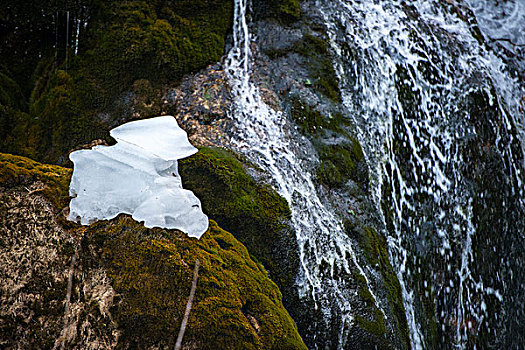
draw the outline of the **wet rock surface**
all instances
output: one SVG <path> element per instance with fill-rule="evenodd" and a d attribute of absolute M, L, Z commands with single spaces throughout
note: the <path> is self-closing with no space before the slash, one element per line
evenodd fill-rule
<path fill-rule="evenodd" d="M 353 266 L 345 272 L 337 271 L 337 276 L 353 294 L 346 299 L 354 319 L 353 323 L 341 334 L 337 308 L 333 307 L 329 319 L 314 307 L 314 302 L 307 296 L 299 300 L 284 295 L 285 305 L 298 324 L 299 331 L 310 348 L 336 348 L 341 345 L 341 337 L 348 337 L 342 348 L 409 348 L 408 330 L 399 283 L 389 261 L 386 240 L 374 229 L 382 226 L 378 210 L 371 201 L 368 189 L 368 168 L 352 125 L 341 106 L 337 80 L 332 63 L 332 58 L 323 21 L 312 2 L 303 2 L 301 20 L 287 23 L 255 16 L 255 21 L 250 27 L 258 39 L 251 43 L 254 65 L 251 77 L 266 104 L 275 111 L 282 112 L 288 127 L 294 129 L 291 134 L 303 139 L 290 147 L 300 147 L 304 156 L 301 160 L 305 167 L 314 174 L 319 196 L 325 206 L 332 208 L 345 224 L 346 233 L 354 243 L 357 262 L 366 269 L 367 282 L 361 271 Z M 327 262 L 321 266 L 322 274 L 334 273 Z"/>
<path fill-rule="evenodd" d="M 228 116 L 231 106 L 231 98 L 225 74 L 219 64 L 210 66 L 196 74 L 186 76 L 181 84 L 174 88 L 167 89 L 162 98 L 162 113 L 175 116 L 180 126 L 188 133 L 190 142 L 197 146 L 227 146 L 229 142 L 229 132 L 231 132 L 232 124 Z"/>

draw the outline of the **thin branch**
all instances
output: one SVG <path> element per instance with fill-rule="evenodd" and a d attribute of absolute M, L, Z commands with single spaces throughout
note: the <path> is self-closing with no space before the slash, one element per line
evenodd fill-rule
<path fill-rule="evenodd" d="M 183 319 L 176 343 L 175 350 L 180 350 L 181 348 L 182 341 L 185 331 L 192 305 L 197 285 L 198 273 L 200 262 L 198 258 L 195 263 L 195 266 L 193 274 L 193 280 L 188 301 L 186 307 L 185 313 Z"/>

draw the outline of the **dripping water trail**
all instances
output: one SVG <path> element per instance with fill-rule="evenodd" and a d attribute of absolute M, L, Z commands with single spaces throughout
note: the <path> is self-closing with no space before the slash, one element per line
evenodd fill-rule
<path fill-rule="evenodd" d="M 233 46 L 226 59 L 225 65 L 234 98 L 234 109 L 231 116 L 237 126 L 237 134 L 232 142 L 251 161 L 267 171 L 271 177 L 271 182 L 279 194 L 287 200 L 292 214 L 291 223 L 295 231 L 299 249 L 300 270 L 297 279 L 300 298 L 313 302 L 317 311 L 322 315 L 319 319 L 313 320 L 315 332 L 331 332 L 340 338 L 332 346 L 340 349 L 344 347 L 347 330 L 354 322 L 351 301 L 356 291 L 346 284 L 339 282 L 343 278 L 351 279 L 354 271 L 363 276 L 379 310 L 382 310 L 370 285 L 369 279 L 358 262 L 351 241 L 344 231 L 343 223 L 320 199 L 310 170 L 316 162 L 312 145 L 298 134 L 288 123 L 284 115 L 271 109 L 263 102 L 256 86 L 250 81 L 251 39 L 246 18 L 246 0 L 236 0 L 234 12 Z M 309 163 L 300 156 L 310 149 Z M 319 344 L 315 345 L 320 348 L 327 344 Z"/>

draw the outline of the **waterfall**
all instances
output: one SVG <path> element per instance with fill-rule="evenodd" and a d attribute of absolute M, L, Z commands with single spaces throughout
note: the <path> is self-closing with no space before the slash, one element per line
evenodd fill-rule
<path fill-rule="evenodd" d="M 333 346 L 341 349 L 344 345 L 348 329 L 353 320 L 350 300 L 355 291 L 347 286 L 347 280 L 355 268 L 369 282 L 365 272 L 358 263 L 350 240 L 344 232 L 343 224 L 319 198 L 310 171 L 311 164 L 305 160 L 315 158 L 315 152 L 311 144 L 292 127 L 281 112 L 276 112 L 264 103 L 255 84 L 251 81 L 251 55 L 250 46 L 252 39 L 250 35 L 246 17 L 247 5 L 246 0 L 235 0 L 233 35 L 233 46 L 226 59 L 226 69 L 234 98 L 234 108 L 231 116 L 237 126 L 235 147 L 251 161 L 269 173 L 272 185 L 288 201 L 292 215 L 291 221 L 297 237 L 301 267 L 297 282 L 300 296 L 305 302 L 312 301 L 315 309 L 321 313 L 323 319 L 315 320 L 311 328 L 318 332 L 329 325 L 332 319 L 337 318 L 339 341 Z"/>
<path fill-rule="evenodd" d="M 418 349 L 517 348 L 525 342 L 525 233 L 525 169 L 524 152 L 525 86 L 521 72 L 509 63 L 521 60 L 497 49 L 485 40 L 497 29 L 500 36 L 505 27 L 488 25 L 487 19 L 480 18 L 481 32 L 474 15 L 485 14 L 478 8 L 471 9 L 464 3 L 436 0 L 407 2 L 394 0 L 376 1 L 316 0 L 315 8 L 324 20 L 339 81 L 346 117 L 354 122 L 369 165 L 373 200 L 384 221 L 383 233 L 388 239 L 390 259 L 401 285 L 412 347 Z M 300 135 L 283 114 L 268 107 L 261 98 L 251 71 L 251 38 L 247 21 L 247 0 L 235 0 L 233 44 L 226 61 L 226 68 L 234 98 L 232 116 L 237 128 L 234 146 L 250 160 L 269 173 L 271 183 L 289 203 L 299 248 L 301 268 L 297 284 L 304 303 L 311 301 L 323 316 L 310 330 L 320 333 L 323 327 L 338 325 L 339 342 L 330 348 L 344 348 L 354 313 L 351 307 L 351 289 L 347 284 L 355 269 L 368 280 L 366 266 L 360 267 L 350 240 L 345 234 L 340 220 L 329 205 L 318 196 L 311 174 L 316 154 L 310 142 Z M 509 39 L 518 40 L 525 30 L 516 30 L 514 21 Z M 375 297 L 378 309 L 383 309 Z M 315 343 L 317 348 L 327 344 Z"/>
<path fill-rule="evenodd" d="M 478 347 L 514 348 L 523 343 L 524 297 L 523 269 L 524 228 L 523 217 L 525 213 L 523 146 L 523 110 L 519 105 L 525 94 L 525 87 L 501 57 L 485 46 L 476 31 L 456 4 L 439 1 L 416 1 L 409 4 L 395 1 L 318 1 L 329 33 L 348 116 L 353 119 L 371 168 L 375 202 L 383 214 L 389 242 L 390 257 L 402 286 L 412 346 L 416 349 L 429 348 L 474 348 Z"/>

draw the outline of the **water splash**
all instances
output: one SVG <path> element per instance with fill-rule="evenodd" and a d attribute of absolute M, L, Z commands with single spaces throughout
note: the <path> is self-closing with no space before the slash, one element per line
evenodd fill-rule
<path fill-rule="evenodd" d="M 263 101 L 256 86 L 251 80 L 251 55 L 250 44 L 252 39 L 250 35 L 246 18 L 247 5 L 245 0 L 235 0 L 235 7 L 233 33 L 233 47 L 229 53 L 226 62 L 226 69 L 234 98 L 234 109 L 231 115 L 237 127 L 235 143 L 238 150 L 242 152 L 252 161 L 270 174 L 272 184 L 289 203 L 292 214 L 292 224 L 297 237 L 301 267 L 297 282 L 301 298 L 313 301 L 316 307 L 325 318 L 318 320 L 319 325 L 311 325 L 315 329 L 326 328 L 332 318 L 337 318 L 339 341 L 334 347 L 343 348 L 347 334 L 347 330 L 353 321 L 350 299 L 356 292 L 347 286 L 347 279 L 354 268 L 369 281 L 364 270 L 358 264 L 350 240 L 345 233 L 341 220 L 333 214 L 319 198 L 311 176 L 312 159 L 316 154 L 311 144 L 289 125 L 286 117 L 267 106 Z"/>
<path fill-rule="evenodd" d="M 439 1 L 416 1 L 408 5 L 403 2 L 332 1 L 320 3 L 329 33 L 343 92 L 344 104 L 359 130 L 359 136 L 371 168 L 375 201 L 383 213 L 388 234 L 391 259 L 401 282 L 412 344 L 415 349 L 432 348 L 432 342 L 439 342 L 443 347 L 466 348 L 476 344 L 476 336 L 483 335 L 497 343 L 506 321 L 501 321 L 514 305 L 523 310 L 523 304 L 511 297 L 510 281 L 520 268 L 520 262 L 505 271 L 505 266 L 511 266 L 505 251 L 514 247 L 491 236 L 491 228 L 483 227 L 484 215 L 499 221 L 491 223 L 511 240 L 523 240 L 523 223 L 511 221 L 525 213 L 523 185 L 523 144 L 518 136 L 521 115 L 519 102 L 525 95 L 524 87 L 514 79 L 501 59 L 481 45 L 467 23 L 451 8 Z M 501 244 L 494 247 L 495 255 L 502 266 L 498 277 L 492 276 L 487 271 L 498 273 L 498 268 L 486 269 L 483 255 L 472 246 L 484 239 Z M 485 172 L 490 176 L 502 175 L 501 188 L 492 189 L 478 173 Z M 490 156 L 502 164 L 500 169 L 487 169 L 475 164 L 481 156 L 490 165 Z M 497 218 L 490 206 L 498 206 L 499 214 L 508 215 L 508 219 Z M 512 344 L 513 340 L 514 334 L 500 341 Z M 515 292 L 522 296 L 524 283 L 518 283 L 519 290 Z"/>

